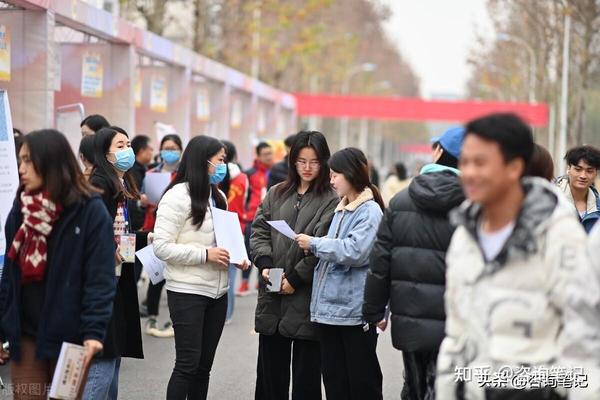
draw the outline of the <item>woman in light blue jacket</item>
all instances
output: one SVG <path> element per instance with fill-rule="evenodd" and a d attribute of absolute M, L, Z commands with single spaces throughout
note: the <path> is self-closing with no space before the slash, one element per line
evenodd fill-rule
<path fill-rule="evenodd" d="M 314 273 L 311 306 L 311 320 L 319 325 L 323 379 L 328 400 L 373 399 L 382 399 L 382 375 L 376 353 L 377 334 L 376 326 L 366 324 L 362 316 L 363 297 L 370 253 L 374 243 L 384 207 L 380 192 L 370 181 L 367 159 L 360 149 L 348 148 L 335 153 L 330 159 L 331 183 L 342 199 L 337 208 L 327 236 L 322 239 L 299 234 L 296 240 L 302 249 L 313 254 L 320 259 Z"/>

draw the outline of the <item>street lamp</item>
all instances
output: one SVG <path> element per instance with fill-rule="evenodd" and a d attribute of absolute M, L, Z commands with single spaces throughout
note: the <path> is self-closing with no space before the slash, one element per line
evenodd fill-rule
<path fill-rule="evenodd" d="M 345 95 L 349 93 L 351 79 L 356 75 L 362 72 L 372 72 L 376 70 L 377 66 L 373 63 L 365 63 L 357 65 L 350 68 L 347 73 L 344 81 L 342 85 L 342 94 Z"/>
<path fill-rule="evenodd" d="M 376 70 L 377 66 L 376 64 L 367 62 L 352 67 L 348 70 L 344 80 L 342 84 L 342 95 L 346 95 L 350 92 L 350 87 L 351 79 L 358 74 L 362 72 L 372 72 Z M 347 147 L 348 139 L 349 120 L 348 117 L 343 117 L 341 120 L 339 144 L 340 144 L 340 149 Z"/>
<path fill-rule="evenodd" d="M 520 45 L 526 48 L 529 53 L 530 61 L 529 84 L 529 103 L 536 103 L 535 91 L 536 83 L 536 72 L 537 60 L 534 49 L 531 46 L 531 45 L 524 40 L 518 37 L 504 33 L 497 34 L 497 40 L 500 41 L 512 42 Z"/>
<path fill-rule="evenodd" d="M 565 10 L 564 25 L 563 50 L 562 61 L 561 93 L 560 106 L 560 123 L 558 147 L 558 153 L 554 160 L 562 160 L 566 153 L 567 143 L 568 117 L 569 74 L 570 58 L 571 26 L 571 16 L 567 2 L 563 0 L 563 6 L 567 9 Z M 564 163 L 560 162 L 560 167 L 564 167 Z"/>

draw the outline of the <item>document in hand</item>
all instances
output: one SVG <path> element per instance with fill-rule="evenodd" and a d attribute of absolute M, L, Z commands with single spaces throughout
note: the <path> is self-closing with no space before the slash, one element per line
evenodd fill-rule
<path fill-rule="evenodd" d="M 152 283 L 155 285 L 164 280 L 164 271 L 166 264 L 162 260 L 158 259 L 154 253 L 152 244 L 143 248 L 136 252 L 136 255 L 142 264 L 146 271 Z"/>
<path fill-rule="evenodd" d="M 217 246 L 225 249 L 229 252 L 230 258 L 230 262 L 233 264 L 242 264 L 248 257 L 240 224 L 238 215 L 235 213 L 219 209 L 215 207 L 211 207 L 214 228 L 217 244 Z"/>
<path fill-rule="evenodd" d="M 148 172 L 145 176 L 143 184 L 144 186 L 144 191 L 148 199 L 151 204 L 157 205 L 165 190 L 171 182 L 171 173 Z"/>
<path fill-rule="evenodd" d="M 85 356 L 86 352 L 85 347 L 71 343 L 63 342 L 58 360 L 56 366 L 49 394 L 50 398 L 65 400 L 75 400 L 80 392 L 81 387 L 87 374 L 85 362 Z"/>
<path fill-rule="evenodd" d="M 278 220 L 274 221 L 268 221 L 266 222 L 279 232 L 285 236 L 293 240 L 295 240 L 295 239 L 297 235 L 292 228 L 288 225 L 286 221 L 281 220 Z"/>

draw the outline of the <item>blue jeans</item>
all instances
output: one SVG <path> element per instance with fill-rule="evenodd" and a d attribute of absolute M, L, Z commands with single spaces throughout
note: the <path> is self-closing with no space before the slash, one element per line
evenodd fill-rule
<path fill-rule="evenodd" d="M 94 359 L 90 367 L 83 395 L 83 399 L 88 400 L 117 400 L 118 396 L 118 386 L 121 357 L 110 359 Z"/>
<path fill-rule="evenodd" d="M 228 273 L 229 271 L 229 287 L 227 295 L 228 301 L 226 320 L 230 320 L 233 314 L 235 297 L 235 284 L 237 273 L 238 268 L 231 264 L 230 263 Z"/>

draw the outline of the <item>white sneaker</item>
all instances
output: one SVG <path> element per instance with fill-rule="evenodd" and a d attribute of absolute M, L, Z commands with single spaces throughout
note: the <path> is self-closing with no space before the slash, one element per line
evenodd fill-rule
<path fill-rule="evenodd" d="M 158 327 L 158 324 L 156 318 L 150 317 L 146 323 L 145 328 L 145 333 L 148 335 L 160 338 L 167 338 L 174 337 L 174 330 L 170 321 L 166 323 L 162 329 Z"/>

